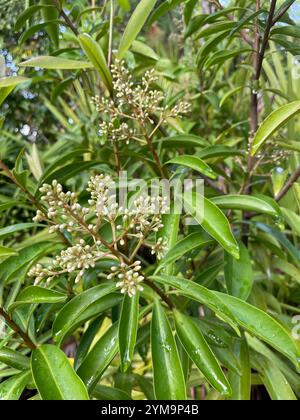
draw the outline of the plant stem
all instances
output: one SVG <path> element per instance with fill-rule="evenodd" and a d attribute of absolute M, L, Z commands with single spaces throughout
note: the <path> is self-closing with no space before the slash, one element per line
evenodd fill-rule
<path fill-rule="evenodd" d="M 170 309 L 174 309 L 174 305 L 170 298 L 159 288 L 150 280 L 146 278 L 144 278 L 144 283 L 146 284 L 161 297 L 162 300 L 168 305 Z"/>
<path fill-rule="evenodd" d="M 36 346 L 32 341 L 28 335 L 29 334 L 24 333 L 14 321 L 6 312 L 1 306 L 0 308 L 0 316 L 2 316 L 6 322 L 15 332 L 17 334 L 22 338 L 27 347 L 33 350 L 37 347 Z"/>
<path fill-rule="evenodd" d="M 287 193 L 292 187 L 295 182 L 297 181 L 300 176 L 300 165 L 296 170 L 291 176 L 287 182 L 281 190 L 276 196 L 275 199 L 277 202 L 281 200 Z"/>
<path fill-rule="evenodd" d="M 111 67 L 112 59 L 112 55 L 113 37 L 113 32 L 114 14 L 114 8 L 113 1 L 115 0 L 110 0 L 110 15 L 109 32 L 109 36 L 108 55 L 108 65 L 109 69 Z"/>

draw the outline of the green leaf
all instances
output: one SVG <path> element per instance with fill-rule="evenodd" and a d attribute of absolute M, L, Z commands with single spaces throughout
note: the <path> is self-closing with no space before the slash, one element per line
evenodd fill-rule
<path fill-rule="evenodd" d="M 137 54 L 152 60 L 158 61 L 159 59 L 159 57 L 152 48 L 140 41 L 136 40 L 132 43 L 132 45 L 131 49 L 133 53 Z"/>
<path fill-rule="evenodd" d="M 173 263 L 187 253 L 194 249 L 200 249 L 204 247 L 209 246 L 215 242 L 205 234 L 196 232 L 189 235 L 180 241 L 171 248 L 163 258 L 161 261 L 157 271 L 159 271 L 167 265 Z"/>
<path fill-rule="evenodd" d="M 19 76 L 16 76 L 12 77 L 4 77 L 0 78 L 0 88 L 7 87 L 14 87 L 25 82 L 27 82 L 31 80 L 31 79 L 25 77 Z"/>
<path fill-rule="evenodd" d="M 92 349 L 88 354 L 81 364 L 77 372 L 78 374 L 86 385 L 89 392 L 92 392 L 95 387 L 101 376 L 109 365 L 116 355 L 118 351 L 118 323 L 114 323 L 108 330 L 98 341 Z"/>
<path fill-rule="evenodd" d="M 229 371 L 229 376 L 228 376 L 231 386 L 233 392 L 231 398 L 232 400 L 245 401 L 250 400 L 251 396 L 251 369 L 249 351 L 248 344 L 245 338 L 234 340 L 233 353 L 236 358 L 240 361 L 240 368 L 241 370 L 240 375 L 233 371 Z"/>
<path fill-rule="evenodd" d="M 230 254 L 235 258 L 239 259 L 239 247 L 231 231 L 229 222 L 221 210 L 208 199 L 198 193 L 184 193 L 184 199 L 185 209 L 203 228 L 207 232 Z"/>
<path fill-rule="evenodd" d="M 110 401 L 122 400 L 121 401 L 131 400 L 131 398 L 127 393 L 122 390 L 108 386 L 101 385 L 97 385 L 94 390 L 93 393 L 93 397 L 97 399 L 97 400 Z"/>
<path fill-rule="evenodd" d="M 121 362 L 121 370 L 124 374 L 128 369 L 132 362 L 137 335 L 139 315 L 139 293 L 136 293 L 133 297 L 125 296 L 124 297 L 119 324 L 119 346 Z"/>
<path fill-rule="evenodd" d="M 254 156 L 260 149 L 267 140 L 277 131 L 283 126 L 300 112 L 300 101 L 295 101 L 279 108 L 272 112 L 264 121 L 259 128 L 252 142 L 251 147 L 251 155 Z"/>
<path fill-rule="evenodd" d="M 183 295 L 189 298 L 197 301 L 209 308 L 228 323 L 236 330 L 236 321 L 234 315 L 228 305 L 224 304 L 222 300 L 212 291 L 204 287 L 186 279 L 173 276 L 157 275 L 149 277 L 150 279 L 163 284 L 167 286 L 173 287 L 179 291 Z"/>
<path fill-rule="evenodd" d="M 224 273 L 227 289 L 229 294 L 246 301 L 250 295 L 253 285 L 253 274 L 250 256 L 247 248 L 242 242 L 239 244 L 240 248 L 240 259 L 238 260 L 234 259 L 229 253 L 225 253 L 225 260 Z"/>
<path fill-rule="evenodd" d="M 9 256 L 16 255 L 19 253 L 17 251 L 11 248 L 6 247 L 2 246 L 0 246 L 0 255 L 1 259 L 3 257 Z"/>
<path fill-rule="evenodd" d="M 207 343 L 198 327 L 195 324 L 192 319 L 176 310 L 174 313 L 177 334 L 183 346 L 191 359 L 209 382 L 221 395 L 228 396 L 231 394 L 231 390 L 229 382 L 223 372 L 219 363 L 211 349 Z"/>
<path fill-rule="evenodd" d="M 51 0 L 41 0 L 41 2 L 45 7 L 42 8 L 41 13 L 44 20 L 45 21 L 53 21 L 58 19 L 60 14 L 58 8 L 48 7 L 46 6 L 53 6 L 53 1 Z M 54 23 L 47 26 L 46 30 L 49 36 L 52 43 L 54 44 L 55 48 L 58 48 L 59 42 L 59 25 Z"/>
<path fill-rule="evenodd" d="M 58 303 L 63 302 L 67 299 L 67 295 L 62 293 L 41 287 L 35 286 L 28 286 L 20 292 L 15 302 L 8 308 L 10 312 L 14 310 L 18 307 L 28 304 L 54 303 Z"/>
<path fill-rule="evenodd" d="M 181 3 L 188 1 L 186 0 L 168 0 L 170 1 L 165 1 L 157 8 L 154 11 L 151 15 L 147 23 L 147 27 L 149 27 L 155 22 L 170 11 L 171 10 Z"/>
<path fill-rule="evenodd" d="M 125 11 L 129 11 L 130 9 L 130 1 L 128 0 L 117 0 L 117 1 L 121 8 L 122 7 Z"/>
<path fill-rule="evenodd" d="M 141 30 L 157 1 L 158 0 L 140 0 L 133 13 L 126 27 L 122 37 L 120 43 L 117 55 L 117 59 L 122 59 L 127 51 L 130 47 L 137 36 Z"/>
<path fill-rule="evenodd" d="M 212 179 L 216 179 L 218 177 L 215 173 L 203 160 L 196 156 L 185 155 L 181 155 L 174 158 L 167 162 L 166 164 L 176 164 L 189 167 L 190 168 L 203 174 Z"/>
<path fill-rule="evenodd" d="M 207 146 L 207 142 L 204 138 L 197 136 L 189 134 L 182 134 L 174 136 L 168 137 L 167 137 L 157 140 L 154 141 L 155 144 L 156 142 L 160 144 L 162 148 L 168 148 L 172 149 L 173 148 L 177 149 L 179 147 L 187 148 L 190 147 L 205 147 Z"/>
<path fill-rule="evenodd" d="M 235 297 L 218 292 L 214 292 L 231 311 L 240 325 L 248 331 L 264 341 L 280 352 L 292 361 L 299 370 L 300 364 L 300 352 L 296 345 L 295 341 L 291 338 L 291 334 L 274 319 L 269 315 L 263 311 Z"/>
<path fill-rule="evenodd" d="M 78 36 L 78 38 L 81 46 L 84 52 L 98 72 L 103 81 L 110 92 L 112 92 L 112 78 L 106 60 L 105 56 L 99 43 L 94 40 L 90 35 L 86 34 L 82 34 Z"/>
<path fill-rule="evenodd" d="M 15 31 L 20 31 L 26 22 L 28 20 L 36 13 L 42 9 L 45 8 L 50 8 L 54 9 L 56 7 L 53 5 L 35 5 L 27 8 L 20 14 L 15 24 Z"/>
<path fill-rule="evenodd" d="M 30 59 L 23 62 L 19 63 L 19 66 L 24 67 L 38 67 L 43 69 L 66 70 L 72 70 L 89 68 L 93 68 L 93 64 L 89 62 L 74 60 L 51 56 L 39 56 Z"/>
<path fill-rule="evenodd" d="M 0 384 L 0 400 L 19 400 L 20 397 L 22 393 L 30 379 L 30 372 L 27 371 L 16 375 L 6 380 Z"/>
<path fill-rule="evenodd" d="M 169 321 L 159 301 L 156 301 L 153 310 L 151 329 L 151 345 L 155 396 L 157 400 L 186 400 L 186 386 L 182 369 L 178 352 Z"/>
<path fill-rule="evenodd" d="M 33 351 L 31 358 L 31 369 L 34 380 L 40 395 L 43 400 L 90 400 L 86 389 L 83 383 L 73 369 L 66 355 L 56 346 L 46 344 L 48 345 L 43 345 Z"/>
<path fill-rule="evenodd" d="M 255 368 L 259 371 L 261 379 L 267 390 L 272 400 L 279 401 L 293 400 L 297 400 L 297 399 L 292 389 L 285 376 L 279 368 L 274 364 L 262 356 L 257 355 L 253 358 Z"/>
<path fill-rule="evenodd" d="M 0 362 L 19 370 L 28 370 L 30 367 L 30 360 L 25 356 L 21 353 L 17 351 L 7 347 L 1 347 L 0 350 Z"/>
<path fill-rule="evenodd" d="M 198 155 L 201 159 L 205 159 L 220 158 L 220 157 L 225 158 L 234 156 L 243 155 L 243 152 L 239 150 L 229 147 L 221 145 L 213 145 L 215 146 L 210 146 L 202 150 L 198 154 Z"/>
<path fill-rule="evenodd" d="M 36 33 L 41 31 L 45 31 L 48 32 L 49 36 L 53 29 L 53 28 L 57 28 L 57 24 L 64 25 L 66 23 L 62 20 L 56 19 L 52 19 L 41 23 L 39 23 L 29 27 L 28 29 L 23 32 L 19 39 L 19 44 L 21 45 L 28 39 Z M 55 40 L 55 44 L 57 47 L 57 43 Z"/>
<path fill-rule="evenodd" d="M 102 324 L 105 317 L 105 315 L 100 315 L 100 316 L 91 322 L 87 329 L 82 336 L 76 351 L 74 363 L 74 367 L 76 371 L 77 370 L 89 351 L 91 345 Z"/>
<path fill-rule="evenodd" d="M 119 303 L 118 295 L 112 293 L 117 289 L 114 283 L 105 283 L 87 290 L 76 296 L 64 306 L 55 319 L 53 326 L 53 335 L 56 342 L 61 343 L 67 335 L 76 329 L 76 328 L 87 320 L 99 314 L 110 307 L 114 306 Z"/>
<path fill-rule="evenodd" d="M 4 238 L 13 234 L 20 231 L 25 230 L 39 226 L 35 223 L 20 223 L 18 224 L 17 224 L 5 227 L 0 229 L 0 239 L 4 239 Z"/>

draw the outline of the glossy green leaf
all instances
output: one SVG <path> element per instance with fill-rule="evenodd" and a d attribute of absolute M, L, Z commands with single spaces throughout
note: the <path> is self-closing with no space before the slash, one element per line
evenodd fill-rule
<path fill-rule="evenodd" d="M 74 362 L 74 369 L 77 371 L 79 367 L 83 360 L 86 356 L 91 346 L 93 341 L 101 326 L 105 318 L 105 315 L 102 315 L 90 322 L 89 326 L 83 334 L 81 338 L 78 346 L 76 350 Z"/>
<path fill-rule="evenodd" d="M 250 358 L 248 344 L 245 338 L 241 338 L 243 339 L 235 340 L 233 348 L 233 352 L 240 362 L 240 368 L 241 370 L 240 375 L 233 371 L 230 371 L 228 376 L 231 386 L 233 392 L 231 398 L 233 400 L 242 401 L 246 401 L 250 400 L 251 396 L 251 371 Z"/>
<path fill-rule="evenodd" d="M 231 389 L 228 381 L 222 370 L 218 361 L 202 334 L 199 328 L 195 324 L 191 318 L 183 314 L 178 311 L 174 311 L 175 320 L 177 333 L 182 344 L 191 359 L 209 382 L 221 395 L 229 396 L 231 393 Z"/>
<path fill-rule="evenodd" d="M 13 304 L 8 307 L 9 311 L 13 311 L 18 307 L 28 304 L 54 303 L 58 303 L 63 302 L 67 299 L 67 295 L 53 290 L 37 286 L 29 286 L 22 290 Z"/>
<path fill-rule="evenodd" d="M 155 5 L 158 0 L 141 0 L 136 7 L 128 23 L 121 39 L 117 55 L 118 59 L 122 59 L 127 51 L 130 47 L 138 35 Z"/>
<path fill-rule="evenodd" d="M 39 226 L 35 223 L 21 223 L 17 224 L 5 227 L 0 229 L 0 238 L 2 239 L 15 233 L 21 231 L 36 227 L 37 226 Z"/>
<path fill-rule="evenodd" d="M 297 400 L 297 399 L 291 387 L 286 378 L 278 366 L 261 356 L 255 354 L 253 361 L 255 368 L 259 371 L 261 379 L 267 390 L 272 400 L 279 401 Z"/>
<path fill-rule="evenodd" d="M 17 251 L 11 248 L 6 247 L 2 246 L 0 246 L 0 255 L 1 259 L 3 257 L 9 256 L 16 255 L 19 253 Z"/>
<path fill-rule="evenodd" d="M 235 318 L 240 325 L 248 331 L 264 341 L 280 352 L 292 361 L 297 368 L 297 370 L 300 366 L 300 352 L 290 334 L 281 324 L 265 312 L 235 297 L 218 292 L 214 292 L 231 311 L 234 314 Z"/>
<path fill-rule="evenodd" d="M 261 148 L 268 139 L 277 131 L 300 112 L 300 101 L 295 101 L 279 108 L 272 112 L 263 122 L 259 128 L 252 142 L 251 147 L 251 155 L 254 156 Z"/>
<path fill-rule="evenodd" d="M 108 386 L 101 385 L 97 385 L 94 390 L 93 393 L 93 397 L 97 399 L 98 400 L 109 401 L 113 401 L 120 400 L 122 401 L 131 400 L 131 398 L 127 393 L 122 390 Z"/>
<path fill-rule="evenodd" d="M 192 147 L 206 147 L 207 145 L 207 141 L 201 137 L 193 135 L 187 134 L 181 134 L 175 136 L 165 137 L 156 141 L 154 141 L 154 143 L 156 142 L 160 144 L 162 148 L 166 148 L 171 149 L 181 147 L 185 148 Z"/>
<path fill-rule="evenodd" d="M 121 369 L 123 373 L 127 371 L 131 364 L 133 358 L 137 335 L 139 315 L 139 293 L 136 293 L 132 298 L 125 294 L 124 298 L 120 317 L 119 326 L 119 346 L 121 362 Z"/>
<path fill-rule="evenodd" d="M 101 376 L 109 365 L 116 355 L 118 351 L 118 323 L 114 323 L 108 330 L 98 341 L 92 349 L 88 354 L 81 364 L 77 372 L 79 376 L 80 376 L 90 392 L 92 392 L 95 387 Z"/>
<path fill-rule="evenodd" d="M 153 311 L 151 329 L 151 345 L 154 381 L 154 390 L 156 399 L 161 400 L 186 400 L 186 386 L 182 369 L 178 352 L 169 321 L 159 301 L 156 301 Z"/>
<path fill-rule="evenodd" d="M 34 5 L 27 8 L 20 14 L 15 24 L 15 29 L 16 31 L 20 31 L 26 22 L 28 20 L 35 14 L 39 11 L 44 8 L 53 8 L 56 6 L 50 5 L 45 5 L 39 4 L 41 5 Z"/>
<path fill-rule="evenodd" d="M 196 171 L 201 173 L 206 176 L 212 179 L 216 179 L 218 177 L 215 173 L 203 160 L 196 156 L 185 155 L 181 155 L 174 158 L 167 162 L 167 164 L 176 164 L 189 167 L 190 168 Z"/>
<path fill-rule="evenodd" d="M 203 228 L 207 232 L 215 239 L 219 242 L 222 247 L 235 258 L 239 259 L 239 247 L 232 233 L 229 222 L 221 210 L 216 205 L 206 198 L 198 193 L 184 193 L 184 199 L 185 209 Z"/>
<path fill-rule="evenodd" d="M 84 52 L 98 72 L 103 81 L 111 93 L 112 91 L 112 78 L 106 60 L 105 56 L 99 43 L 94 40 L 90 35 L 86 34 L 82 34 L 78 36 L 78 38 L 81 46 Z"/>
<path fill-rule="evenodd" d="M 89 68 L 93 68 L 93 64 L 89 62 L 74 60 L 51 56 L 39 56 L 30 59 L 23 62 L 19 63 L 19 66 L 24 67 L 37 67 L 45 69 L 64 70 L 72 70 Z"/>
<path fill-rule="evenodd" d="M 222 300 L 212 291 L 204 287 L 186 279 L 173 276 L 156 275 L 150 277 L 151 279 L 167 286 L 173 287 L 179 291 L 183 295 L 189 298 L 197 301 L 206 306 L 225 320 L 235 329 L 236 327 L 236 323 L 235 318 L 228 305 L 224 304 Z"/>
<path fill-rule="evenodd" d="M 12 77 L 4 77 L 0 78 L 0 88 L 7 87 L 14 87 L 25 82 L 27 82 L 31 80 L 31 79 L 25 77 L 19 76 L 16 76 Z"/>
<path fill-rule="evenodd" d="M 160 5 L 154 11 L 151 15 L 147 23 L 148 28 L 149 27 L 155 22 L 159 19 L 177 6 L 181 3 L 188 1 L 186 0 L 168 0 L 170 1 L 165 1 Z"/>
<path fill-rule="evenodd" d="M 57 343 L 61 343 L 67 335 L 73 331 L 82 323 L 94 316 L 98 315 L 103 311 L 113 306 L 119 302 L 117 296 L 113 292 L 117 289 L 114 283 L 106 283 L 89 289 L 76 296 L 64 306 L 55 319 L 53 326 L 53 335 Z"/>
<path fill-rule="evenodd" d="M 0 350 L 0 362 L 19 370 L 28 370 L 30 367 L 30 359 L 25 356 L 21 353 L 17 351 L 7 347 L 1 347 Z"/>
<path fill-rule="evenodd" d="M 157 270 L 158 272 L 167 265 L 171 264 L 186 254 L 194 249 L 200 249 L 207 246 L 211 245 L 214 241 L 206 235 L 202 233 L 197 233 L 197 232 L 189 235 L 180 241 L 175 244 L 166 254 L 162 259 Z"/>
<path fill-rule="evenodd" d="M 41 0 L 41 2 L 45 7 L 42 8 L 41 12 L 42 16 L 45 21 L 50 21 L 58 19 L 60 13 L 57 7 L 55 8 L 46 6 L 53 6 L 53 1 L 51 0 Z M 58 24 L 51 24 L 47 26 L 46 30 L 49 36 L 51 41 L 54 45 L 57 49 L 58 48 L 59 42 L 59 28 Z"/>
<path fill-rule="evenodd" d="M 128 0 L 117 0 L 117 1 L 121 8 L 122 7 L 125 11 L 129 11 L 130 9 L 130 1 Z"/>
<path fill-rule="evenodd" d="M 20 397 L 23 391 L 30 379 L 30 372 L 27 371 L 13 376 L 0 384 L 0 400 L 19 400 Z"/>
<path fill-rule="evenodd" d="M 87 400 L 89 399 L 87 391 L 83 383 L 73 369 L 66 355 L 56 346 L 46 344 L 48 345 L 43 345 L 33 351 L 31 358 L 31 369 L 34 380 L 40 395 L 43 400 Z"/>
<path fill-rule="evenodd" d="M 202 159 L 223 158 L 233 157 L 234 156 L 243 155 L 243 152 L 239 150 L 226 146 L 220 145 L 213 145 L 215 146 L 211 146 L 207 147 L 197 154 Z"/>
<path fill-rule="evenodd" d="M 246 301 L 250 294 L 253 286 L 254 276 L 251 263 L 251 259 L 247 247 L 242 243 L 240 243 L 240 258 L 241 259 L 237 260 L 227 253 L 225 253 L 225 260 L 224 273 L 227 289 L 229 294 Z"/>

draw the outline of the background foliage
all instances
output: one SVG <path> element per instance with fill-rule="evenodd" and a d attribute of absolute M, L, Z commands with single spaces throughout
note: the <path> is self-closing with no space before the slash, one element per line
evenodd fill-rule
<path fill-rule="evenodd" d="M 0 102 L 1 106 L 0 167 L 0 314 L 2 318 L 0 348 L 0 399 L 235 399 L 296 399 L 300 398 L 299 375 L 300 232 L 299 141 L 300 85 L 299 1 L 278 1 L 120 0 L 116 1 L 11 0 L 0 2 Z M 81 216 L 76 231 L 63 226 L 49 233 L 49 217 L 32 220 L 37 211 L 50 214 L 38 188 L 57 179 L 64 189 L 77 192 L 80 206 L 88 206 L 87 184 L 91 177 L 101 173 L 115 178 L 121 169 L 148 182 L 155 177 L 190 178 L 204 177 L 205 183 L 205 213 L 203 221 L 190 201 L 190 213 L 199 223 L 191 227 L 183 223 L 190 214 L 163 216 L 164 227 L 148 233 L 140 242 L 137 236 L 124 236 L 124 243 L 113 239 L 114 224 L 104 220 L 93 234 Z M 162 103 L 170 109 L 184 101 L 190 104 L 188 112 L 167 116 L 153 133 L 150 126 L 160 121 L 160 109 L 154 108 L 151 116 L 128 122 L 142 136 L 136 141 L 130 134 L 129 141 L 114 141 L 98 124 L 111 119 L 91 99 L 97 96 L 117 101 L 116 83 L 111 84 L 111 72 L 118 59 L 123 59 L 136 87 L 147 71 L 153 69 L 158 79 L 151 82 L 151 87 L 164 95 Z M 83 270 L 78 282 L 76 268 L 45 284 L 45 277 L 38 285 L 28 273 L 38 263 L 47 267 L 59 253 L 75 246 L 80 239 L 91 245 L 96 237 L 100 251 L 110 255 Z M 132 262 L 135 256 L 141 262 L 144 288 L 132 297 L 122 294 L 109 274 L 120 258 Z M 124 118 L 118 114 L 113 129 L 119 129 Z M 155 250 L 163 241 L 162 259 Z"/>

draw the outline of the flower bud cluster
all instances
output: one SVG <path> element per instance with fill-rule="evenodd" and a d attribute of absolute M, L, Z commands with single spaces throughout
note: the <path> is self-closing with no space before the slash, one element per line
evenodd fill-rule
<path fill-rule="evenodd" d="M 168 248 L 168 241 L 166 238 L 160 237 L 152 247 L 151 253 L 152 255 L 156 255 L 158 260 L 161 260 L 164 256 L 165 255 Z"/>
<path fill-rule="evenodd" d="M 132 76 L 125 66 L 123 61 L 116 61 L 111 68 L 113 82 L 113 86 L 115 94 L 113 99 L 101 98 L 97 96 L 93 98 L 97 111 L 102 113 L 104 119 L 100 124 L 99 136 L 108 138 L 113 141 L 125 141 L 127 145 L 131 139 L 139 140 L 144 135 L 143 130 L 139 133 L 135 127 L 134 122 L 143 127 L 148 123 L 152 125 L 156 124 L 153 119 L 153 115 L 157 115 L 161 124 L 171 117 L 175 118 L 187 113 L 190 109 L 190 105 L 185 102 L 180 102 L 171 108 L 167 105 L 164 105 L 165 95 L 161 90 L 151 88 L 158 79 L 154 69 L 147 71 L 142 78 L 141 83 L 134 83 Z"/>
<path fill-rule="evenodd" d="M 121 293 L 130 295 L 128 297 L 132 297 L 139 291 L 143 291 L 143 287 L 141 284 L 145 278 L 140 274 L 141 266 L 141 261 L 135 261 L 132 265 L 128 265 L 122 262 L 120 266 L 113 266 L 111 269 L 111 273 L 107 276 L 108 280 L 117 279 L 117 283 L 116 286 L 121 289 Z"/>
<path fill-rule="evenodd" d="M 31 277 L 35 277 L 35 285 L 39 284 L 42 280 L 46 280 L 46 286 L 55 278 L 63 274 L 76 274 L 75 283 L 79 282 L 87 269 L 95 267 L 96 262 L 108 254 L 103 253 L 96 245 L 88 245 L 82 238 L 79 243 L 62 251 L 58 256 L 56 256 L 51 265 L 47 267 L 44 267 L 40 264 L 38 264 L 31 269 L 27 274 Z"/>

